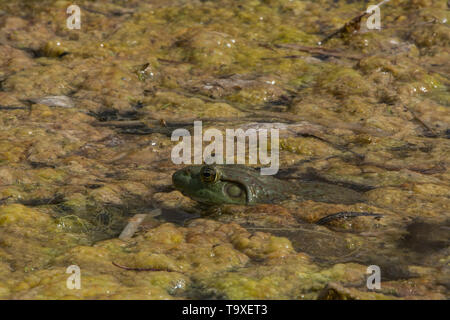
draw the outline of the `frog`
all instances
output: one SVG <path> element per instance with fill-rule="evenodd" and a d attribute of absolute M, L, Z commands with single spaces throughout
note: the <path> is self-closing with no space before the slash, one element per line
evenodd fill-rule
<path fill-rule="evenodd" d="M 259 171 L 254 168 L 237 164 L 205 164 L 201 165 L 190 165 L 175 172 L 172 177 L 173 186 L 184 195 L 202 204 L 211 205 L 222 205 L 226 204 L 243 205 L 268 204 L 276 204 L 290 199 L 303 200 L 312 200 L 324 202 L 350 204 L 364 201 L 362 196 L 359 192 L 337 185 L 316 181 L 301 181 L 296 183 L 286 180 L 282 180 L 270 175 L 261 175 Z"/>

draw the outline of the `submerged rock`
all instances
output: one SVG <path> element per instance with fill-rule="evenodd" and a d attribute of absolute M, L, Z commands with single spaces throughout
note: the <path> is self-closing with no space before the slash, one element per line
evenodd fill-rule
<path fill-rule="evenodd" d="M 71 108 L 75 107 L 74 103 L 71 98 L 70 98 L 66 96 L 48 96 L 44 97 L 35 99 L 31 99 L 31 101 L 37 104 L 48 105 L 46 106 L 54 107 L 58 107 Z"/>

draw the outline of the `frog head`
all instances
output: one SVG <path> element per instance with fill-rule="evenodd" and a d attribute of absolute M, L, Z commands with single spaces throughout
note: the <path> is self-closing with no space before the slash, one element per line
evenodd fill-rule
<path fill-rule="evenodd" d="M 192 165 L 179 170 L 173 174 L 172 180 L 174 187 L 185 195 L 201 203 L 214 205 L 227 204 L 238 204 L 242 205 L 246 204 L 265 203 L 271 202 L 275 194 L 279 195 L 278 192 L 273 192 L 280 180 L 266 176 L 261 176 L 258 171 L 252 168 L 241 165 Z"/>

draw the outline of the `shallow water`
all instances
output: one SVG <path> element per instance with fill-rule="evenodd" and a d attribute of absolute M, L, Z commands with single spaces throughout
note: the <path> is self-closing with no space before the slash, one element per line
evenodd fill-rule
<path fill-rule="evenodd" d="M 68 1 L 0 1 L 0 299 L 171 299 L 190 298 L 277 299 L 353 298 L 366 299 L 449 299 L 450 188 L 448 167 L 450 153 L 449 46 L 450 42 L 448 1 L 391 1 L 381 7 L 381 30 L 368 30 L 364 20 L 318 46 L 319 42 L 366 9 L 366 1 L 304 1 L 272 0 L 244 2 L 226 1 L 77 1 L 81 9 L 81 29 L 71 31 L 66 25 Z M 178 128 L 192 129 L 194 120 L 203 120 L 203 129 L 256 128 L 275 126 L 280 129 L 280 170 L 277 177 L 302 185 L 330 185 L 322 200 L 312 196 L 320 187 L 278 204 L 205 208 L 173 189 L 171 175 L 183 166 L 171 162 L 171 133 Z M 162 208 L 162 215 L 146 219 L 134 237 L 124 241 L 117 238 L 131 217 L 157 209 Z M 378 265 L 381 270 L 381 289 L 373 291 L 366 288 L 367 266 Z M 71 265 L 80 266 L 82 286 L 78 291 L 66 288 L 67 268 Z M 340 218 L 317 226 L 318 220 L 338 212 L 368 212 L 382 215 Z M 138 272 L 117 268 L 112 261 L 131 268 L 151 268 L 174 271 Z"/>

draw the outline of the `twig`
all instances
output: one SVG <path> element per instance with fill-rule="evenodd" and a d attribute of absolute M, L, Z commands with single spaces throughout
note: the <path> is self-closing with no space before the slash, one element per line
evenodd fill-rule
<path fill-rule="evenodd" d="M 335 31 L 324 38 L 317 44 L 322 45 L 331 39 L 338 35 L 343 35 L 341 34 L 347 33 L 352 29 L 359 29 L 359 25 L 361 21 L 361 19 L 367 15 L 369 14 L 367 12 L 363 12 L 358 15 L 348 22 L 344 24 L 344 26 Z"/>
<path fill-rule="evenodd" d="M 0 106 L 0 110 L 22 110 L 29 109 L 29 107 L 15 106 Z"/>
<path fill-rule="evenodd" d="M 307 229 L 299 227 L 290 228 L 286 228 L 266 227 L 246 227 L 247 230 L 259 230 L 278 231 L 301 231 L 313 233 L 320 234 L 327 236 L 334 236 L 321 231 Z"/>
<path fill-rule="evenodd" d="M 135 120 L 125 121 L 111 120 L 113 121 L 101 122 L 95 122 L 91 123 L 91 125 L 101 127 L 109 127 L 124 128 L 128 128 L 145 127 L 146 125 L 147 124 L 140 122 L 142 121 Z"/>
<path fill-rule="evenodd" d="M 81 6 L 82 9 L 91 13 L 104 15 L 109 17 L 114 16 L 120 16 L 128 14 L 134 14 L 135 11 L 131 9 L 125 10 L 127 9 L 119 10 L 120 9 L 113 10 L 110 12 L 104 12 L 84 6 Z"/>
<path fill-rule="evenodd" d="M 136 268 L 124 266 L 119 264 L 115 262 L 112 262 L 113 265 L 122 269 L 132 271 L 139 271 L 137 272 L 144 271 L 161 271 L 172 272 L 176 272 L 178 271 L 167 269 L 147 268 Z"/>
<path fill-rule="evenodd" d="M 366 56 L 362 55 L 355 55 L 343 53 L 342 51 L 329 49 L 320 47 L 315 47 L 305 46 L 297 44 L 278 44 L 274 47 L 281 48 L 292 49 L 313 54 L 317 54 L 321 55 L 337 57 L 342 58 L 346 58 L 356 60 L 360 60 Z M 297 58 L 300 56 L 286 56 L 280 58 Z M 271 58 L 262 58 L 265 59 L 273 59 Z"/>
<path fill-rule="evenodd" d="M 362 216 L 369 216 L 379 218 L 380 218 L 384 215 L 380 214 L 367 212 L 341 212 L 333 214 L 332 214 L 320 219 L 315 223 L 318 225 L 323 225 L 337 219 L 344 218 L 352 218 Z"/>
<path fill-rule="evenodd" d="M 410 112 L 413 117 L 413 121 L 414 120 L 420 124 L 425 130 L 426 132 L 426 136 L 431 137 L 436 137 L 438 136 L 435 131 L 422 120 L 418 117 L 416 113 L 405 105 L 404 108 Z"/>
<path fill-rule="evenodd" d="M 53 197 L 49 198 L 44 198 L 38 199 L 40 198 L 34 199 L 22 200 L 16 201 L 19 203 L 28 206 L 32 206 L 51 205 L 55 205 L 64 202 L 64 195 L 60 194 L 55 194 Z"/>
<path fill-rule="evenodd" d="M 365 11 L 364 12 L 360 12 L 357 16 L 352 19 L 343 26 L 334 32 L 330 34 L 321 40 L 321 41 L 317 44 L 322 45 L 335 36 L 350 32 L 353 28 L 353 30 L 358 30 L 361 19 L 369 14 L 369 12 Z M 390 1 L 391 0 L 384 0 L 374 6 L 378 7 Z"/>

